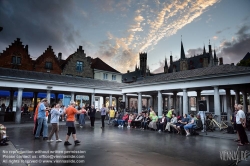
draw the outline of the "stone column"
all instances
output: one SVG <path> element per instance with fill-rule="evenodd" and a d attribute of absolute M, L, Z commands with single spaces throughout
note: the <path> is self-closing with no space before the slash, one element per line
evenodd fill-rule
<path fill-rule="evenodd" d="M 51 91 L 49 90 L 47 90 L 47 94 L 46 98 L 47 98 L 49 104 L 51 104 L 51 99 L 50 101 L 51 97 Z"/>
<path fill-rule="evenodd" d="M 231 100 L 231 96 L 230 89 L 225 89 L 226 91 L 226 102 L 227 116 L 227 121 L 230 121 L 230 119 L 232 115 Z"/>
<path fill-rule="evenodd" d="M 205 96 L 207 107 L 207 111 L 205 112 L 209 112 L 209 108 L 210 110 L 209 105 L 209 96 L 207 96 L 209 95 Z"/>
<path fill-rule="evenodd" d="M 71 92 L 71 101 L 74 101 L 75 97 L 75 93 L 73 92 Z"/>
<path fill-rule="evenodd" d="M 168 105 L 168 110 L 172 109 L 171 108 L 171 95 L 168 95 L 168 102 L 167 107 Z"/>
<path fill-rule="evenodd" d="M 126 100 L 126 94 L 122 94 L 122 101 L 125 102 Z"/>
<path fill-rule="evenodd" d="M 188 100 L 187 89 L 183 89 L 183 114 L 188 114 Z"/>
<path fill-rule="evenodd" d="M 129 108 L 129 100 L 127 95 L 126 94 L 125 105 L 125 109 Z"/>
<path fill-rule="evenodd" d="M 201 90 L 197 90 L 196 93 L 197 93 L 196 102 L 196 110 L 198 113 L 199 109 L 199 100 L 201 100 Z"/>
<path fill-rule="evenodd" d="M 91 96 L 91 101 L 90 106 L 94 105 L 95 107 L 95 93 L 92 93 Z"/>
<path fill-rule="evenodd" d="M 235 100 L 236 104 L 240 104 L 240 95 L 239 90 L 235 90 Z"/>
<path fill-rule="evenodd" d="M 147 97 L 146 100 L 147 98 L 147 102 L 146 109 L 148 109 L 150 105 L 149 103 L 150 99 L 150 98 Z"/>
<path fill-rule="evenodd" d="M 158 116 L 161 117 L 162 115 L 162 96 L 161 91 L 158 91 Z"/>
<path fill-rule="evenodd" d="M 219 90 L 218 86 L 214 86 L 214 105 L 215 115 L 219 116 L 218 117 L 218 119 L 217 119 L 220 124 L 221 121 L 221 117 L 220 102 L 220 97 Z"/>
<path fill-rule="evenodd" d="M 246 113 L 248 111 L 247 98 L 247 94 L 245 90 L 242 91 L 243 99 L 243 111 Z"/>
<path fill-rule="evenodd" d="M 109 98 L 109 106 L 112 106 L 112 95 L 110 93 Z"/>
<path fill-rule="evenodd" d="M 17 102 L 16 107 L 16 108 L 15 123 L 20 124 L 21 122 L 21 113 L 22 101 L 22 97 L 23 89 L 22 88 L 18 88 Z"/>
<path fill-rule="evenodd" d="M 141 113 L 142 111 L 142 95 L 140 91 L 138 94 L 138 103 L 137 101 L 138 105 L 138 113 Z"/>
<path fill-rule="evenodd" d="M 182 116 L 183 114 L 183 107 L 182 98 L 184 97 L 180 96 L 179 97 L 179 112 L 180 114 L 178 115 Z"/>

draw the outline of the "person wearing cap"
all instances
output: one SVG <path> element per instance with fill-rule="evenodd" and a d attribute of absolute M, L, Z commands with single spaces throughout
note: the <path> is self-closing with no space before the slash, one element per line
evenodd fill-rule
<path fill-rule="evenodd" d="M 47 140 L 48 136 L 48 126 L 46 116 L 46 111 L 47 111 L 51 108 L 46 108 L 46 106 L 44 106 L 48 103 L 47 99 L 43 99 L 40 104 L 38 110 L 38 124 L 35 136 L 35 139 L 39 139 L 41 129 L 43 126 L 43 139 L 46 140 Z"/>

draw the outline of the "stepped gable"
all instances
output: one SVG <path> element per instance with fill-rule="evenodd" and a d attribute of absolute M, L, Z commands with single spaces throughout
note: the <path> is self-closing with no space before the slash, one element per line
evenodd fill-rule
<path fill-rule="evenodd" d="M 61 74 L 62 72 L 59 61 L 58 60 L 58 59 L 55 54 L 51 46 L 49 46 L 43 53 L 42 55 L 38 57 L 35 61 L 35 71 L 42 72 L 49 72 L 55 74 Z M 50 69 L 46 68 L 45 65 L 46 67 L 46 62 L 52 63 L 52 68 Z"/>
<path fill-rule="evenodd" d="M 28 70 L 32 71 L 34 67 L 33 61 L 29 54 L 28 49 L 28 45 L 24 46 L 21 41 L 18 37 L 15 41 L 0 54 L 1 62 L 0 67 L 9 68 L 13 68 L 21 70 Z"/>

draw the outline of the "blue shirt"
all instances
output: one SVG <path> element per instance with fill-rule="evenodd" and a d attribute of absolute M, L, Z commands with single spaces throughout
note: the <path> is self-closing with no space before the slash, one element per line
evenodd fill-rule
<path fill-rule="evenodd" d="M 46 108 L 44 104 L 45 103 L 41 103 L 38 109 L 38 118 L 45 118 L 46 116 Z"/>

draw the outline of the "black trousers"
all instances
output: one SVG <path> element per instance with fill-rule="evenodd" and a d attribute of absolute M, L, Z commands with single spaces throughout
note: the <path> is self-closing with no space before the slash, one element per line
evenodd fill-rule
<path fill-rule="evenodd" d="M 101 115 L 102 127 L 105 127 L 104 122 L 106 115 Z"/>
<path fill-rule="evenodd" d="M 91 127 L 94 127 L 95 117 L 90 117 L 91 125 Z"/>
<path fill-rule="evenodd" d="M 243 124 L 237 124 L 237 131 L 238 131 L 241 143 L 244 144 L 249 143 L 245 130 L 245 128 L 241 125 Z"/>

